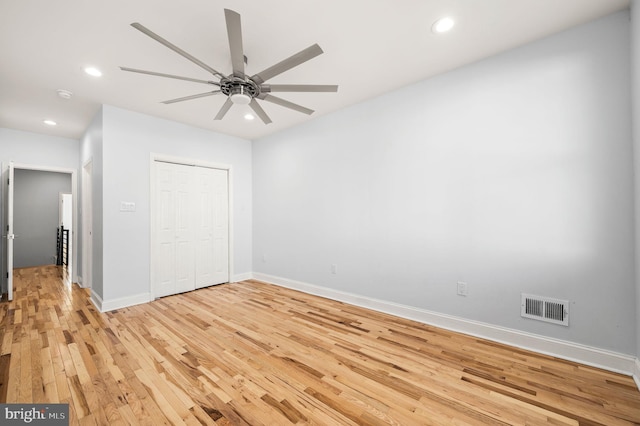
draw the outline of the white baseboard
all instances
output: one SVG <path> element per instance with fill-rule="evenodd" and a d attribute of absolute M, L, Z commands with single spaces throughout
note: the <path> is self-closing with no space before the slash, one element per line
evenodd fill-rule
<path fill-rule="evenodd" d="M 91 293 L 91 300 L 100 312 L 106 312 L 131 306 L 149 302 L 152 300 L 150 293 L 143 293 L 127 297 L 103 301 L 101 297 L 92 290 Z"/>
<path fill-rule="evenodd" d="M 249 272 L 246 273 L 238 274 L 233 275 L 231 278 L 231 282 L 237 282 L 247 280 L 249 280 L 253 278 L 253 273 Z"/>
<path fill-rule="evenodd" d="M 637 358 L 631 356 L 588 346 L 475 321 L 367 297 L 302 282 L 260 273 L 253 273 L 254 279 L 308 293 L 405 318 L 453 331 L 458 332 L 563 359 L 631 376 L 636 380 L 636 383 L 640 389 L 640 364 Z"/>
<path fill-rule="evenodd" d="M 99 312 L 103 312 L 102 309 L 102 304 L 103 302 L 101 297 L 91 289 L 90 295 L 90 299 L 91 301 L 98 310 Z"/>
<path fill-rule="evenodd" d="M 100 312 L 105 312 L 117 309 L 119 309 L 135 305 L 149 302 L 153 300 L 151 293 L 144 293 L 111 300 L 103 301 L 101 297 L 92 290 L 91 291 L 91 302 L 97 307 Z M 250 271 L 249 273 L 237 274 L 231 277 L 232 282 L 237 282 L 245 280 L 252 279 L 253 275 Z"/>

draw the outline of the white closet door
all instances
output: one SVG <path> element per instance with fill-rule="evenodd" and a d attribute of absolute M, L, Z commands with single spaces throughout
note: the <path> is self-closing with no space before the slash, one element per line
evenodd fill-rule
<path fill-rule="evenodd" d="M 195 289 L 195 273 L 194 269 L 195 261 L 195 247 L 194 214 L 196 209 L 194 207 L 194 167 L 178 165 L 174 165 L 175 195 L 175 212 L 176 218 L 175 241 L 175 248 L 176 252 L 175 259 L 176 292 L 183 292 Z"/>
<path fill-rule="evenodd" d="M 189 166 L 160 162 L 155 162 L 156 172 L 156 194 L 155 198 L 156 230 L 155 252 L 153 262 L 154 273 L 153 294 L 158 297 L 174 294 L 229 281 L 229 204 L 228 171 L 224 170 Z"/>
<path fill-rule="evenodd" d="M 156 207 L 155 211 L 156 217 L 156 230 L 157 240 L 154 263 L 155 272 L 154 293 L 154 297 L 160 297 L 176 293 L 175 272 L 175 257 L 176 227 L 175 190 L 173 165 L 168 163 L 156 162 Z"/>
<path fill-rule="evenodd" d="M 217 284 L 229 282 L 228 217 L 228 174 L 226 170 L 202 168 L 196 168 L 197 194 L 196 218 L 197 227 L 196 232 L 197 238 L 196 261 L 196 288 Z"/>
<path fill-rule="evenodd" d="M 213 283 L 225 283 L 230 281 L 229 270 L 229 197 L 228 170 L 213 169 L 213 198 L 214 202 L 213 215 L 213 223 L 214 257 L 213 256 L 214 270 Z"/>

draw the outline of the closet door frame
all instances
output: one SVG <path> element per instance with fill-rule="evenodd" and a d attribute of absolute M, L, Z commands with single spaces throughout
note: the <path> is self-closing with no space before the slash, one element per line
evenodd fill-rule
<path fill-rule="evenodd" d="M 156 162 L 162 162 L 183 165 L 223 170 L 227 171 L 228 199 L 228 264 L 228 281 L 230 282 L 233 275 L 233 197 L 233 181 L 232 166 L 227 164 L 199 160 L 156 153 L 150 153 L 150 160 L 150 263 L 149 261 L 150 274 L 149 291 L 152 299 L 157 298 L 155 291 L 154 284 L 157 278 L 156 261 L 158 257 L 157 248 L 158 235 L 157 234 L 157 216 L 155 210 L 158 201 L 157 199 Z"/>

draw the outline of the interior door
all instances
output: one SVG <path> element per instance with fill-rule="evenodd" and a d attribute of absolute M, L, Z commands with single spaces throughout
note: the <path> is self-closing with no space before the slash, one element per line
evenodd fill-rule
<path fill-rule="evenodd" d="M 68 231 L 66 249 L 66 253 L 63 253 L 63 261 L 68 272 L 71 272 L 73 254 L 72 249 L 73 235 L 75 232 L 72 228 L 72 193 L 59 193 L 59 225 Z"/>
<path fill-rule="evenodd" d="M 196 288 L 229 282 L 229 243 L 228 234 L 229 230 L 228 221 L 228 171 L 226 170 L 196 167 L 196 206 L 195 204 L 197 246 L 196 251 Z"/>
<path fill-rule="evenodd" d="M 157 238 L 157 246 L 155 263 L 156 273 L 155 272 L 156 280 L 153 291 L 155 297 L 160 297 L 176 293 L 175 276 L 175 211 L 173 173 L 173 165 L 167 163 L 155 162 L 156 172 L 157 198 L 156 218 Z"/>
<path fill-rule="evenodd" d="M 194 167 L 170 163 L 156 162 L 156 218 L 157 246 L 156 257 L 154 264 L 156 281 L 153 291 L 155 297 L 159 297 L 194 290 L 195 286 L 195 275 L 194 266 L 195 262 L 194 209 Z"/>
<path fill-rule="evenodd" d="M 211 169 L 213 196 L 213 240 L 214 248 L 213 261 L 214 271 L 211 284 L 225 283 L 230 281 L 229 272 L 229 199 L 228 170 Z"/>
<path fill-rule="evenodd" d="M 201 288 L 210 285 L 213 279 L 214 267 L 212 260 L 214 255 L 213 228 L 213 186 L 210 174 L 211 169 L 203 168 L 196 168 L 195 206 L 196 240 L 196 259 L 195 268 L 196 288 Z"/>
<path fill-rule="evenodd" d="M 8 191 L 8 195 L 7 206 L 8 210 L 7 223 L 7 285 L 8 301 L 13 300 L 13 244 L 15 238 L 13 222 L 14 198 L 14 162 L 9 162 Z"/>
<path fill-rule="evenodd" d="M 195 289 L 195 275 L 194 266 L 195 262 L 194 207 L 194 192 L 193 188 L 194 172 L 194 167 L 174 164 L 171 164 L 174 172 L 175 204 L 175 272 L 176 292 L 185 292 Z"/>

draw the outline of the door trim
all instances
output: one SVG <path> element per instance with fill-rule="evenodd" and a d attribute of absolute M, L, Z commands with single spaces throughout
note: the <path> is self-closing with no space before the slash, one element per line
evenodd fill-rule
<path fill-rule="evenodd" d="M 82 201 L 81 205 L 82 215 L 82 226 L 74 225 L 75 229 L 81 229 L 82 237 L 82 263 L 81 267 L 82 273 L 82 280 L 81 287 L 86 288 L 92 288 L 93 278 L 92 274 L 93 270 L 93 172 L 93 156 L 82 164 L 82 180 L 81 184 L 82 190 Z M 92 295 L 95 294 L 92 290 Z"/>
<path fill-rule="evenodd" d="M 7 214 L 7 232 L 6 236 L 7 240 L 6 247 L 7 252 L 6 257 L 7 279 L 6 283 L 8 301 L 13 301 L 13 280 L 14 258 L 14 208 L 15 166 L 13 161 L 9 161 L 8 170 Z"/>
<path fill-rule="evenodd" d="M 149 265 L 150 271 L 149 292 L 152 300 L 156 298 L 153 287 L 155 281 L 154 260 L 156 258 L 155 247 L 157 239 L 156 230 L 156 218 L 154 207 L 156 204 L 156 170 L 154 162 L 162 162 L 190 166 L 217 169 L 227 171 L 228 205 L 228 282 L 232 282 L 230 278 L 234 276 L 233 271 L 234 259 L 233 250 L 234 246 L 233 239 L 233 171 L 232 165 L 201 160 L 156 153 L 151 152 L 150 155 L 150 210 L 150 260 Z"/>

